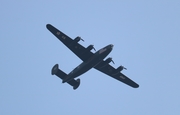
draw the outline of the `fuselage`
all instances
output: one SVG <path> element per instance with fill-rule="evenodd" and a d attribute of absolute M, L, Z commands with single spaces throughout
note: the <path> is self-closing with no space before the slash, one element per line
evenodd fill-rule
<path fill-rule="evenodd" d="M 97 65 L 102 61 L 103 61 L 104 58 L 112 51 L 113 45 L 111 44 L 99 50 L 91 57 L 90 56 L 88 60 L 83 62 L 79 65 L 67 75 L 66 79 L 63 80 L 63 84 L 65 82 L 71 81 L 70 80 L 79 76 L 86 72 Z"/>

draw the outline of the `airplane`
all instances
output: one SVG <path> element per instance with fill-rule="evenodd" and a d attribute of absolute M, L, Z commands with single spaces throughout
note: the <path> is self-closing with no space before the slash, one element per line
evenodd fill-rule
<path fill-rule="evenodd" d="M 120 72 L 124 69 L 126 69 L 125 67 L 121 66 L 120 66 L 117 68 L 112 67 L 109 63 L 111 62 L 114 63 L 114 62 L 111 57 L 110 57 L 105 60 L 104 59 L 112 50 L 114 45 L 110 44 L 101 49 L 97 51 L 95 49 L 93 45 L 89 45 L 88 47 L 85 47 L 78 43 L 80 40 L 85 41 L 80 37 L 79 36 L 74 39 L 72 39 L 62 32 L 50 24 L 47 24 L 46 26 L 49 31 L 54 35 L 65 45 L 76 55 L 80 58 L 83 62 L 74 69 L 68 74 L 59 69 L 59 65 L 57 64 L 54 65 L 51 71 L 51 75 L 55 75 L 61 79 L 62 79 L 62 83 L 67 83 L 72 86 L 74 90 L 78 88 L 80 84 L 80 80 L 79 78 L 75 80 L 75 78 L 83 74 L 92 68 L 94 68 L 105 74 L 134 88 L 138 88 L 140 86 L 122 73 Z M 94 53 L 90 50 L 94 49 L 96 52 Z"/>

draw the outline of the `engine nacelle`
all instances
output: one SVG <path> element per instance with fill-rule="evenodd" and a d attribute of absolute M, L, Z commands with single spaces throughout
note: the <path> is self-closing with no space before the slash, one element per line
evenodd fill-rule
<path fill-rule="evenodd" d="M 95 48 L 94 47 L 93 45 L 89 45 L 86 49 L 89 51 L 90 51 Z"/>
<path fill-rule="evenodd" d="M 123 66 L 119 66 L 116 70 L 117 72 L 121 72 L 124 68 Z"/>
<path fill-rule="evenodd" d="M 74 40 L 75 43 L 76 41 L 76 43 L 80 41 L 80 40 L 84 41 L 81 37 L 77 36 Z"/>
<path fill-rule="evenodd" d="M 80 41 L 81 39 L 81 37 L 77 36 L 74 40 L 76 43 Z"/>
<path fill-rule="evenodd" d="M 113 73 L 116 74 L 120 73 L 124 68 L 123 66 L 120 66 L 116 69 L 115 70 Z"/>
<path fill-rule="evenodd" d="M 105 61 L 108 65 L 111 61 L 112 63 L 112 58 L 110 57 L 105 60 Z"/>

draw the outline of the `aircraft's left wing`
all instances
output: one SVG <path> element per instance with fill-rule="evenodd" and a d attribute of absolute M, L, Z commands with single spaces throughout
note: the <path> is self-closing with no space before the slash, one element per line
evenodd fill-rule
<path fill-rule="evenodd" d="M 140 86 L 138 84 L 133 81 L 123 74 L 115 69 L 115 68 L 108 64 L 104 61 L 101 62 L 101 63 L 94 67 L 96 69 L 112 77 L 112 78 L 116 78 L 115 79 L 120 81 L 134 88 L 138 88 Z"/>
<path fill-rule="evenodd" d="M 74 40 L 67 36 L 67 35 L 60 31 L 56 28 L 53 26 L 49 24 L 46 25 L 46 26 L 49 31 L 53 34 L 65 45 L 75 54 L 83 61 L 85 61 L 90 58 L 90 57 L 94 55 L 90 50 L 87 49 L 89 48 L 86 48 L 80 44 L 74 39 Z"/>

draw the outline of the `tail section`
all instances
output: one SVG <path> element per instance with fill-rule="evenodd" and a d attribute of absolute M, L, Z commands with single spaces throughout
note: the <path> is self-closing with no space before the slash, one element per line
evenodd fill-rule
<path fill-rule="evenodd" d="M 72 81 L 72 80 L 69 82 L 68 83 L 72 86 L 73 86 L 73 88 L 74 90 L 78 88 L 80 84 L 80 79 L 79 79 Z M 71 85 L 71 84 L 72 84 L 73 85 Z"/>
<path fill-rule="evenodd" d="M 63 71 L 59 69 L 59 65 L 57 64 L 55 65 L 54 65 L 51 71 L 51 74 L 54 75 L 55 75 L 62 79 L 62 80 L 66 78 L 67 76 L 67 74 L 63 72 Z M 80 79 L 74 80 L 73 78 L 72 80 L 67 82 L 69 85 L 73 86 L 73 88 L 74 90 L 78 88 L 80 84 Z"/>
<path fill-rule="evenodd" d="M 54 65 L 51 71 L 51 74 L 54 75 L 58 76 L 59 78 L 63 79 L 68 75 L 59 69 L 59 65 L 57 64 L 55 65 Z"/>

